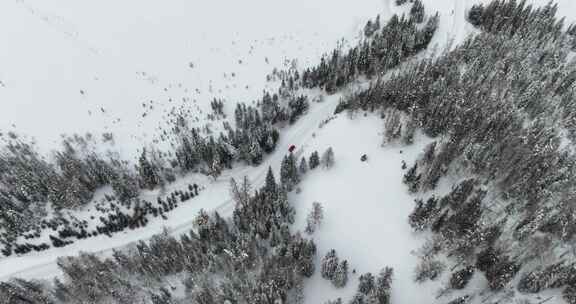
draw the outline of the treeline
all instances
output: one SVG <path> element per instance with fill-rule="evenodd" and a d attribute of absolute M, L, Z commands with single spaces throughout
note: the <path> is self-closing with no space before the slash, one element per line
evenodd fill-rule
<path fill-rule="evenodd" d="M 306 69 L 302 74 L 301 80 L 302 86 L 309 88 L 319 87 L 324 89 L 327 93 L 332 93 L 361 76 L 370 78 L 381 75 L 387 71 L 397 66 L 411 56 L 427 48 L 438 26 L 439 14 L 429 17 L 424 25 L 420 25 L 424 20 L 424 8 L 420 1 L 416 1 L 409 17 L 394 15 L 385 25 L 380 28 L 379 17 L 367 23 L 364 30 L 365 38 L 360 44 L 354 47 L 344 54 L 339 49 L 335 49 L 330 56 L 323 56 L 319 65 L 311 69 Z"/>
<path fill-rule="evenodd" d="M 302 281 L 304 277 L 310 277 L 315 271 L 313 260 L 316 250 L 314 243 L 290 232 L 289 225 L 293 222 L 294 210 L 287 200 L 286 186 L 277 183 L 270 170 L 265 186 L 252 193 L 250 185 L 246 179 L 240 186 L 233 183 L 233 197 L 236 203 L 233 220 L 224 219 L 216 213 L 211 215 L 203 211 L 194 219 L 195 230 L 176 238 L 166 233 L 154 237 L 148 242 L 141 241 L 132 249 L 125 251 L 114 251 L 113 257 L 104 259 L 88 254 L 72 258 L 60 258 L 58 264 L 64 275 L 62 280 L 57 279 L 51 284 L 35 281 L 14 280 L 0 285 L 0 297 L 10 303 L 187 303 L 191 301 L 195 303 L 299 303 L 302 296 Z"/>
<path fill-rule="evenodd" d="M 226 303 L 251 304 L 302 303 L 304 278 L 312 276 L 316 270 L 314 262 L 316 247 L 313 241 L 304 238 L 298 233 L 291 233 L 290 225 L 294 222 L 295 211 L 288 199 L 287 191 L 295 186 L 292 180 L 277 182 L 273 172 L 269 167 L 265 184 L 255 192 L 246 177 L 239 184 L 232 178 L 230 190 L 235 206 L 231 220 L 223 218 L 217 213 L 209 214 L 201 210 L 194 220 L 194 229 L 176 239 L 166 231 L 147 242 L 141 241 L 134 246 L 125 250 L 114 250 L 110 258 L 104 258 L 84 253 L 77 257 L 58 258 L 58 265 L 64 276 L 52 282 L 16 279 L 0 284 L 0 298 L 12 304 L 35 303 L 150 303 L 157 304 L 198 303 L 207 304 Z M 376 277 L 369 272 L 360 276 L 357 293 L 349 303 L 354 304 L 368 303 L 390 304 L 393 270 L 387 267 Z M 333 280 L 334 286 L 343 287 L 348 281 L 348 261 L 339 262 L 333 249 L 323 260 L 321 267 L 322 276 Z M 334 162 L 332 149 L 328 148 L 320 160 L 316 151 L 310 155 L 311 170 L 321 165 L 328 169 Z M 308 169 L 289 173 L 302 177 Z M 294 158 L 292 153 L 285 157 L 285 163 Z M 340 298 L 328 303 L 343 303 Z M 306 158 L 302 158 L 302 163 L 307 164 Z"/>
<path fill-rule="evenodd" d="M 435 233 L 434 245 L 423 266 L 423 279 L 443 269 L 433 258 L 442 251 L 464 266 L 454 271 L 468 275 L 471 265 L 486 277 L 490 290 L 508 288 L 514 277 L 521 273 L 521 292 L 537 292 L 544 288 L 564 287 L 564 298 L 570 303 L 576 303 L 573 256 L 570 252 L 557 253 L 576 236 L 575 211 L 573 202 L 576 176 L 574 155 L 564 146 L 573 144 L 575 131 L 574 122 L 576 69 L 569 61 L 571 34 L 555 16 L 556 6 L 552 4 L 536 9 L 517 1 L 496 1 L 486 6 L 477 6 L 470 11 L 469 20 L 485 31 L 466 41 L 456 49 L 416 63 L 397 73 L 388 80 L 373 82 L 369 88 L 357 93 L 339 107 L 352 111 L 380 109 L 387 123 L 387 139 L 402 139 L 409 144 L 415 126 L 437 141 L 426 148 L 421 157 L 407 172 L 404 180 L 411 192 L 429 196 L 428 191 L 436 189 L 441 178 L 454 172 L 466 172 L 475 179 L 463 181 L 449 195 L 418 201 L 409 221 L 416 230 L 430 230 Z"/>
<path fill-rule="evenodd" d="M 187 189 L 173 191 L 164 198 L 158 197 L 155 203 L 147 200 L 135 199 L 122 202 L 112 196 L 106 195 L 104 200 L 95 203 L 90 219 L 81 220 L 72 215 L 57 214 L 50 218 L 43 218 L 37 223 L 30 224 L 30 229 L 20 234 L 15 238 L 6 238 L 2 235 L 1 243 L 3 247 L 0 253 L 7 257 L 13 254 L 22 254 L 47 250 L 53 247 L 60 248 L 71 244 L 78 240 L 86 239 L 101 235 L 110 237 L 114 234 L 147 226 L 151 218 L 158 218 L 167 219 L 167 214 L 182 204 L 199 195 L 200 187 L 196 184 L 189 184 Z"/>
<path fill-rule="evenodd" d="M 556 18 L 556 14 L 558 10 L 558 4 L 551 1 L 544 6 L 535 8 L 531 5 L 527 5 L 525 0 L 516 1 L 504 0 L 496 0 L 491 2 L 486 7 L 482 4 L 476 4 L 471 7 L 468 13 L 468 21 L 475 26 L 480 28 L 484 31 L 497 34 L 502 34 L 510 36 L 519 36 L 523 38 L 544 42 L 551 40 L 555 41 L 562 38 L 566 33 L 570 34 L 572 31 L 564 32 L 564 18 L 560 19 Z"/>
<path fill-rule="evenodd" d="M 285 123 L 293 123 L 309 109 L 307 96 L 296 94 L 298 87 L 289 87 L 285 82 L 276 94 L 265 92 L 255 108 L 239 102 L 235 111 L 235 125 L 224 122 L 224 131 L 217 136 L 210 134 L 203 135 L 199 128 L 192 127 L 183 115 L 178 114 L 168 135 L 175 139 L 172 152 L 161 152 L 154 147 L 144 148 L 135 165 L 120 159 L 117 153 L 100 151 L 92 135 L 67 137 L 63 141 L 63 149 L 53 153 L 53 162 L 38 154 L 32 145 L 20 140 L 15 135 L 0 152 L 0 228 L 0 243 L 15 249 L 15 240 L 28 231 L 37 229 L 47 212 L 46 208 L 50 206 L 57 210 L 72 209 L 83 206 L 92 200 L 94 191 L 109 184 L 113 191 L 113 197 L 120 204 L 133 205 L 129 202 L 136 199 L 142 189 L 153 189 L 164 186 L 187 172 L 200 172 L 216 178 L 223 170 L 231 168 L 234 162 L 240 161 L 253 165 L 261 163 L 264 155 L 273 151 L 279 138 L 278 127 Z M 223 100 L 214 100 L 211 105 L 216 114 L 223 115 Z M 147 204 L 143 210 L 152 210 L 153 205 Z M 143 216 L 139 216 L 142 227 L 146 221 Z M 132 214 L 142 213 L 138 210 L 132 210 Z"/>

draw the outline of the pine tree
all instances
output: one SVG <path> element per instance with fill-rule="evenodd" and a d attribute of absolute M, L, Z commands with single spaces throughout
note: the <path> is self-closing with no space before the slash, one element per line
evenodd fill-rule
<path fill-rule="evenodd" d="M 142 188 L 150 189 L 150 190 L 155 188 L 160 184 L 161 180 L 158 173 L 159 169 L 148 160 L 146 152 L 146 148 L 144 148 L 141 155 L 139 159 L 139 164 L 138 169 L 141 181 Z"/>
<path fill-rule="evenodd" d="M 393 268 L 387 267 L 382 269 L 376 281 L 376 289 L 375 294 L 379 304 L 390 304 L 393 272 Z"/>
<path fill-rule="evenodd" d="M 300 162 L 299 169 L 299 173 L 301 176 L 305 174 L 308 170 L 308 165 L 305 157 L 302 157 Z"/>
<path fill-rule="evenodd" d="M 272 168 L 269 165 L 268 171 L 266 177 L 265 185 L 264 189 L 270 194 L 275 194 L 277 190 L 277 185 Z"/>
<path fill-rule="evenodd" d="M 421 1 L 422 0 L 414 0 L 413 6 L 412 7 L 410 11 L 410 16 L 413 21 L 417 23 L 419 23 L 423 22 L 424 18 L 424 7 Z"/>
<path fill-rule="evenodd" d="M 293 188 L 299 181 L 299 177 L 298 170 L 296 165 L 296 161 L 293 154 L 291 153 L 285 156 L 281 164 L 280 177 L 281 175 L 281 182 L 290 192 Z"/>
<path fill-rule="evenodd" d="M 334 278 L 337 269 L 339 264 L 339 260 L 337 256 L 336 251 L 333 249 L 326 254 L 322 260 L 321 265 L 321 275 L 324 279 L 331 280 Z"/>
<path fill-rule="evenodd" d="M 316 168 L 320 165 L 320 161 L 319 154 L 317 151 L 313 151 L 309 159 L 309 166 L 311 170 L 315 169 Z"/>
<path fill-rule="evenodd" d="M 331 147 L 330 147 L 323 153 L 321 162 L 324 168 L 329 169 L 333 167 L 334 163 L 334 153 Z"/>
<path fill-rule="evenodd" d="M 358 292 L 367 295 L 374 289 L 375 285 L 375 280 L 374 276 L 370 273 L 362 274 L 359 278 Z"/>
<path fill-rule="evenodd" d="M 470 9 L 468 13 L 468 21 L 473 25 L 477 27 L 480 26 L 483 22 L 482 17 L 483 11 L 484 9 L 483 4 L 474 4 Z"/>
<path fill-rule="evenodd" d="M 453 273 L 450 279 L 449 284 L 450 288 L 458 290 L 463 289 L 465 288 L 472 277 L 474 273 L 474 269 L 471 265 Z"/>
<path fill-rule="evenodd" d="M 318 202 L 314 202 L 313 205 L 312 209 L 308 215 L 307 218 L 307 222 L 305 230 L 306 233 L 311 234 L 315 231 L 320 224 L 323 218 L 323 209 L 320 203 Z"/>
<path fill-rule="evenodd" d="M 417 266 L 415 270 L 415 282 L 422 283 L 428 280 L 433 280 L 437 279 L 444 270 L 446 266 L 442 262 L 434 260 L 427 259 L 423 259 Z"/>
<path fill-rule="evenodd" d="M 344 287 L 347 283 L 348 279 L 348 264 L 347 260 L 343 260 L 338 266 L 335 272 L 333 277 L 332 282 L 335 287 L 340 288 Z"/>

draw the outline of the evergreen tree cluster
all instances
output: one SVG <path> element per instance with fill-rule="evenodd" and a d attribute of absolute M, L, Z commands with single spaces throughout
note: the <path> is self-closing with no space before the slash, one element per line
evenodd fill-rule
<path fill-rule="evenodd" d="M 346 260 L 339 261 L 339 259 L 334 249 L 332 249 L 324 256 L 321 262 L 321 276 L 325 279 L 330 280 L 333 285 L 338 288 L 342 288 L 347 284 L 348 280 L 348 261 Z"/>
<path fill-rule="evenodd" d="M 558 10 L 558 4 L 551 1 L 544 6 L 535 8 L 531 5 L 527 5 L 526 0 L 497 0 L 490 2 L 486 7 L 482 4 L 476 4 L 471 7 L 468 13 L 468 21 L 475 26 L 487 32 L 494 33 L 503 34 L 511 36 L 518 36 L 524 39 L 537 40 L 542 40 L 542 38 L 550 39 L 554 41 L 561 39 L 564 34 L 563 29 L 564 23 L 564 19 L 558 19 L 555 17 Z"/>
<path fill-rule="evenodd" d="M 306 222 L 305 232 L 309 234 L 310 234 L 314 233 L 321 223 L 323 218 L 323 209 L 322 205 L 318 202 L 314 202 L 311 209 L 309 214 L 307 215 Z"/>
<path fill-rule="evenodd" d="M 429 259 L 422 259 L 415 269 L 415 274 L 414 278 L 415 282 L 422 283 L 428 280 L 434 281 L 442 274 L 446 267 L 443 263 L 437 260 Z"/>
<path fill-rule="evenodd" d="M 203 172 L 216 178 L 222 170 L 231 168 L 234 161 L 243 161 L 249 164 L 256 165 L 261 162 L 265 153 L 269 153 L 274 150 L 279 137 L 278 131 L 268 122 L 262 120 L 260 112 L 255 108 L 239 103 L 235 111 L 235 117 L 236 129 L 227 125 L 227 134 L 222 133 L 216 138 L 212 135 L 205 137 L 201 136 L 199 129 L 190 127 L 185 119 L 178 119 L 173 131 L 177 139 L 175 165 L 183 172 L 196 171 Z"/>
<path fill-rule="evenodd" d="M 144 148 L 134 167 L 119 158 L 116 153 L 110 152 L 105 157 L 98 153 L 91 135 L 64 138 L 62 151 L 54 152 L 52 163 L 38 154 L 33 145 L 23 142 L 14 135 L 12 141 L 0 151 L 0 225 L 3 229 L 0 233 L 0 240 L 6 246 L 17 247 L 14 241 L 20 235 L 39 226 L 49 202 L 58 210 L 67 210 L 83 206 L 92 201 L 94 192 L 99 188 L 110 185 L 114 191 L 114 197 L 123 206 L 136 198 L 142 189 L 161 188 L 176 179 L 176 175 L 194 171 L 203 173 L 217 178 L 224 169 L 231 168 L 234 161 L 242 161 L 255 165 L 261 162 L 265 154 L 274 150 L 279 137 L 275 124 L 285 121 L 293 123 L 308 110 L 307 97 L 293 95 L 296 88 L 292 79 L 292 87 L 281 87 L 282 96 L 280 101 L 275 93 L 274 98 L 265 92 L 263 101 L 270 99 L 270 103 L 260 102 L 258 108 L 239 103 L 235 111 L 235 129 L 225 123 L 225 132 L 216 137 L 212 135 L 202 136 L 199 128 L 192 128 L 183 115 L 177 115 L 171 133 L 176 140 L 173 153 L 160 152 L 153 147 Z M 125 222 L 136 222 L 138 227 L 146 225 L 146 214 L 133 209 L 133 214 L 116 215 L 103 221 L 100 233 L 109 234 L 130 226 Z M 223 115 L 223 101 L 216 99 L 210 104 L 217 115 Z M 167 212 L 169 208 L 156 209 L 147 201 L 143 210 L 165 217 L 159 210 Z M 262 115 L 270 104 L 283 112 L 277 117 L 272 117 L 269 111 Z M 90 236 L 91 232 L 76 231 L 79 237 Z M 32 247 L 37 245 L 29 244 L 22 248 Z M 119 229 L 110 226 L 119 225 Z"/>
<path fill-rule="evenodd" d="M 523 273 L 520 277 L 517 288 L 520 292 L 527 293 L 538 293 L 543 290 L 550 288 L 560 288 L 567 285 L 566 289 L 568 294 L 573 291 L 576 286 L 576 264 L 572 262 L 561 261 L 547 266 L 541 266 L 537 269 Z M 572 300 L 567 299 L 567 303 L 573 303 L 573 297 Z"/>
<path fill-rule="evenodd" d="M 350 304 L 391 304 L 391 293 L 393 274 L 393 269 L 389 267 L 386 267 L 380 271 L 378 277 L 376 277 L 370 273 L 366 273 L 360 276 L 357 292 L 350 302 Z"/>
<path fill-rule="evenodd" d="M 214 98 L 210 103 L 213 114 L 213 115 L 217 117 L 220 116 L 225 118 L 224 107 L 224 100 Z"/>
<path fill-rule="evenodd" d="M 287 201 L 285 189 L 279 187 L 273 175 L 266 185 L 253 193 L 241 193 L 250 186 L 239 187 L 239 199 L 232 220 L 225 219 L 216 214 L 209 214 L 202 211 L 194 221 L 196 229 L 176 238 L 165 232 L 154 237 L 148 242 L 141 241 L 129 250 L 115 250 L 111 258 L 102 258 L 89 254 L 82 254 L 78 257 L 59 258 L 58 265 L 64 274 L 63 279 L 56 279 L 50 284 L 39 281 L 14 280 L 0 284 L 0 297 L 10 303 L 229 303 L 296 303 L 301 297 L 303 278 L 313 275 L 316 248 L 313 242 L 291 233 L 288 226 L 293 220 L 293 209 Z"/>
<path fill-rule="evenodd" d="M 576 109 L 576 70 L 569 60 L 574 26 L 563 27 L 563 21 L 555 17 L 557 7 L 552 3 L 538 9 L 521 1 L 497 1 L 484 5 L 478 5 L 470 10 L 469 20 L 484 31 L 470 38 L 455 49 L 416 63 L 387 79 L 372 82 L 370 87 L 343 101 L 348 111 L 381 109 L 384 114 L 400 111 L 413 126 L 419 126 L 428 137 L 443 138 L 428 146 L 418 161 L 406 173 L 404 180 L 412 194 L 435 189 L 440 179 L 455 170 L 465 169 L 475 179 L 463 182 L 447 196 L 419 201 L 408 222 L 417 230 L 431 230 L 441 236 L 444 249 L 459 257 L 464 257 L 492 246 L 512 249 L 513 254 L 499 260 L 496 268 L 484 271 L 492 289 L 503 288 L 519 270 L 521 264 L 531 268 L 528 263 L 576 237 L 575 210 L 571 204 L 576 175 L 574 155 L 562 148 L 565 141 L 573 142 L 575 138 L 574 114 Z M 398 138 L 402 129 L 395 116 L 384 117 L 392 128 L 386 130 L 392 138 Z M 537 238 L 548 240 L 549 247 L 538 245 L 544 250 L 532 250 Z M 497 193 L 486 200 L 486 191 Z"/>
<path fill-rule="evenodd" d="M 460 290 L 465 288 L 471 279 L 474 273 L 474 267 L 472 266 L 467 266 L 465 267 L 452 273 L 451 278 L 450 276 L 449 286 L 451 289 Z"/>
<path fill-rule="evenodd" d="M 360 76 L 371 78 L 380 75 L 397 66 L 407 58 L 426 48 L 431 40 L 438 26 L 439 15 L 429 17 L 425 25 L 420 29 L 417 24 L 424 21 L 424 8 L 421 2 L 417 0 L 419 4 L 415 3 L 410 18 L 403 16 L 394 15 L 387 24 L 379 28 L 380 23 L 378 17 L 366 25 L 365 30 L 366 39 L 359 45 L 354 47 L 344 54 L 339 49 L 335 49 L 330 56 L 322 56 L 320 64 L 312 69 L 307 69 L 302 73 L 301 82 L 303 87 L 311 88 L 318 87 L 322 88 L 329 93 L 333 93 Z"/>
<path fill-rule="evenodd" d="M 167 219 L 166 215 L 180 204 L 192 199 L 199 194 L 200 189 L 197 184 L 189 184 L 187 190 L 174 190 L 165 198 L 158 197 L 155 204 L 147 200 L 133 199 L 120 205 L 114 197 L 108 196 L 101 202 L 95 205 L 95 212 L 91 216 L 91 220 L 80 220 L 71 215 L 65 216 L 60 214 L 52 218 L 42 218 L 38 224 L 32 224 L 28 226 L 28 230 L 18 233 L 0 235 L 0 242 L 3 246 L 2 255 L 7 256 L 14 254 L 24 254 L 34 251 L 43 251 L 53 247 L 59 248 L 72 244 L 77 240 L 89 238 L 100 235 L 105 235 L 109 237 L 116 233 L 145 227 L 151 217 Z M 44 241 L 41 237 L 41 231 L 49 231 L 48 240 Z"/>

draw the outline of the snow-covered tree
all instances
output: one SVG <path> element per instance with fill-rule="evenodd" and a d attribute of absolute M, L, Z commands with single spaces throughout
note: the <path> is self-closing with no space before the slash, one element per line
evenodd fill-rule
<path fill-rule="evenodd" d="M 299 173 L 301 176 L 305 174 L 308 170 L 308 165 L 305 157 L 302 157 L 299 166 Z"/>
<path fill-rule="evenodd" d="M 329 169 L 333 167 L 335 161 L 334 158 L 334 153 L 332 148 L 330 146 L 323 154 L 321 159 L 321 163 L 324 168 Z"/>
<path fill-rule="evenodd" d="M 318 202 L 314 202 L 310 211 L 307 217 L 307 220 L 305 230 L 306 233 L 311 234 L 315 232 L 317 228 L 321 223 L 323 218 L 323 209 L 320 203 Z"/>
<path fill-rule="evenodd" d="M 309 159 L 309 166 L 311 170 L 315 169 L 316 168 L 320 165 L 320 159 L 319 154 L 317 151 L 313 151 Z"/>
<path fill-rule="evenodd" d="M 337 269 L 339 264 L 339 260 L 337 256 L 336 252 L 333 248 L 323 257 L 321 264 L 321 275 L 324 279 L 331 280 L 334 278 Z"/>
<path fill-rule="evenodd" d="M 332 282 L 335 287 L 340 288 L 344 287 L 347 284 L 348 280 L 348 264 L 347 260 L 344 260 L 339 263 L 337 268 L 332 279 Z"/>

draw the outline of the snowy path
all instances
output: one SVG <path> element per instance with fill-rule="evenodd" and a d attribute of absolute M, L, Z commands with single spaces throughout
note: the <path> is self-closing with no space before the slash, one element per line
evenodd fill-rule
<path fill-rule="evenodd" d="M 336 94 L 325 98 L 325 102 L 312 105 L 309 112 L 293 125 L 283 130 L 276 151 L 266 157 L 263 163 L 259 167 L 242 166 L 226 172 L 215 181 L 211 181 L 205 177 L 194 175 L 182 178 L 167 187 L 168 193 L 172 189 L 180 189 L 189 183 L 196 182 L 207 187 L 199 196 L 183 204 L 169 214 L 166 222 L 158 218 L 152 220 L 146 228 L 112 235 L 112 237 L 100 236 L 78 241 L 69 246 L 61 248 L 52 248 L 43 252 L 0 259 L 0 280 L 6 280 L 12 277 L 30 278 L 50 278 L 60 273 L 55 260 L 60 256 L 76 255 L 80 252 L 98 253 L 104 255 L 110 254 L 113 249 L 123 247 L 140 240 L 146 240 L 166 228 L 174 235 L 185 233 L 192 228 L 192 220 L 200 209 L 216 211 L 225 216 L 231 215 L 234 206 L 228 195 L 229 180 L 233 177 L 239 180 L 244 176 L 248 177 L 255 188 L 263 184 L 269 165 L 278 173 L 280 164 L 290 145 L 294 144 L 298 147 L 305 147 L 320 123 L 331 116 L 340 95 Z M 154 197 L 150 195 L 149 200 Z"/>
<path fill-rule="evenodd" d="M 23 256 L 0 259 L 0 279 L 5 280 L 15 276 L 26 278 L 49 278 L 59 273 L 55 262 L 58 256 L 75 255 L 82 251 L 98 253 L 105 255 L 110 253 L 112 249 L 122 247 L 139 240 L 145 240 L 167 228 L 175 234 L 183 233 L 190 229 L 192 220 L 200 209 L 213 210 L 225 215 L 230 214 L 234 207 L 228 196 L 229 178 L 234 177 L 238 179 L 247 176 L 256 187 L 264 181 L 267 168 L 271 165 L 277 173 L 281 162 L 289 145 L 294 144 L 300 148 L 305 147 L 315 140 L 311 134 L 316 131 L 320 122 L 329 117 L 338 101 L 339 95 L 327 97 L 323 103 L 315 104 L 311 107 L 310 112 L 295 124 L 282 131 L 277 151 L 267 157 L 262 165 L 256 168 L 242 166 L 230 171 L 225 172 L 217 181 L 212 181 L 204 177 L 189 176 L 168 187 L 167 191 L 174 189 L 180 189 L 187 184 L 193 182 L 206 186 L 206 190 L 198 197 L 182 205 L 176 210 L 170 213 L 166 221 L 159 220 L 150 222 L 147 228 L 116 235 L 111 238 L 100 236 L 86 240 L 81 240 L 69 246 L 62 248 L 53 248 L 47 251 Z M 463 10 L 465 6 L 457 6 L 458 0 L 444 2 L 443 18 L 449 14 L 450 7 Z M 459 22 L 455 18 L 463 18 L 463 11 L 453 15 L 450 27 L 454 27 Z M 380 4 L 386 8 L 392 1 L 387 0 Z M 341 138 L 348 138 L 348 135 L 344 129 Z M 425 3 L 429 7 L 435 7 L 439 4 Z M 155 193 L 151 193 L 149 197 L 154 197 Z M 384 12 L 384 17 L 391 12 Z M 244 99 L 250 95 L 243 94 Z M 306 149 L 307 154 L 312 151 Z M 38 1 L 35 5 L 40 5 Z"/>

